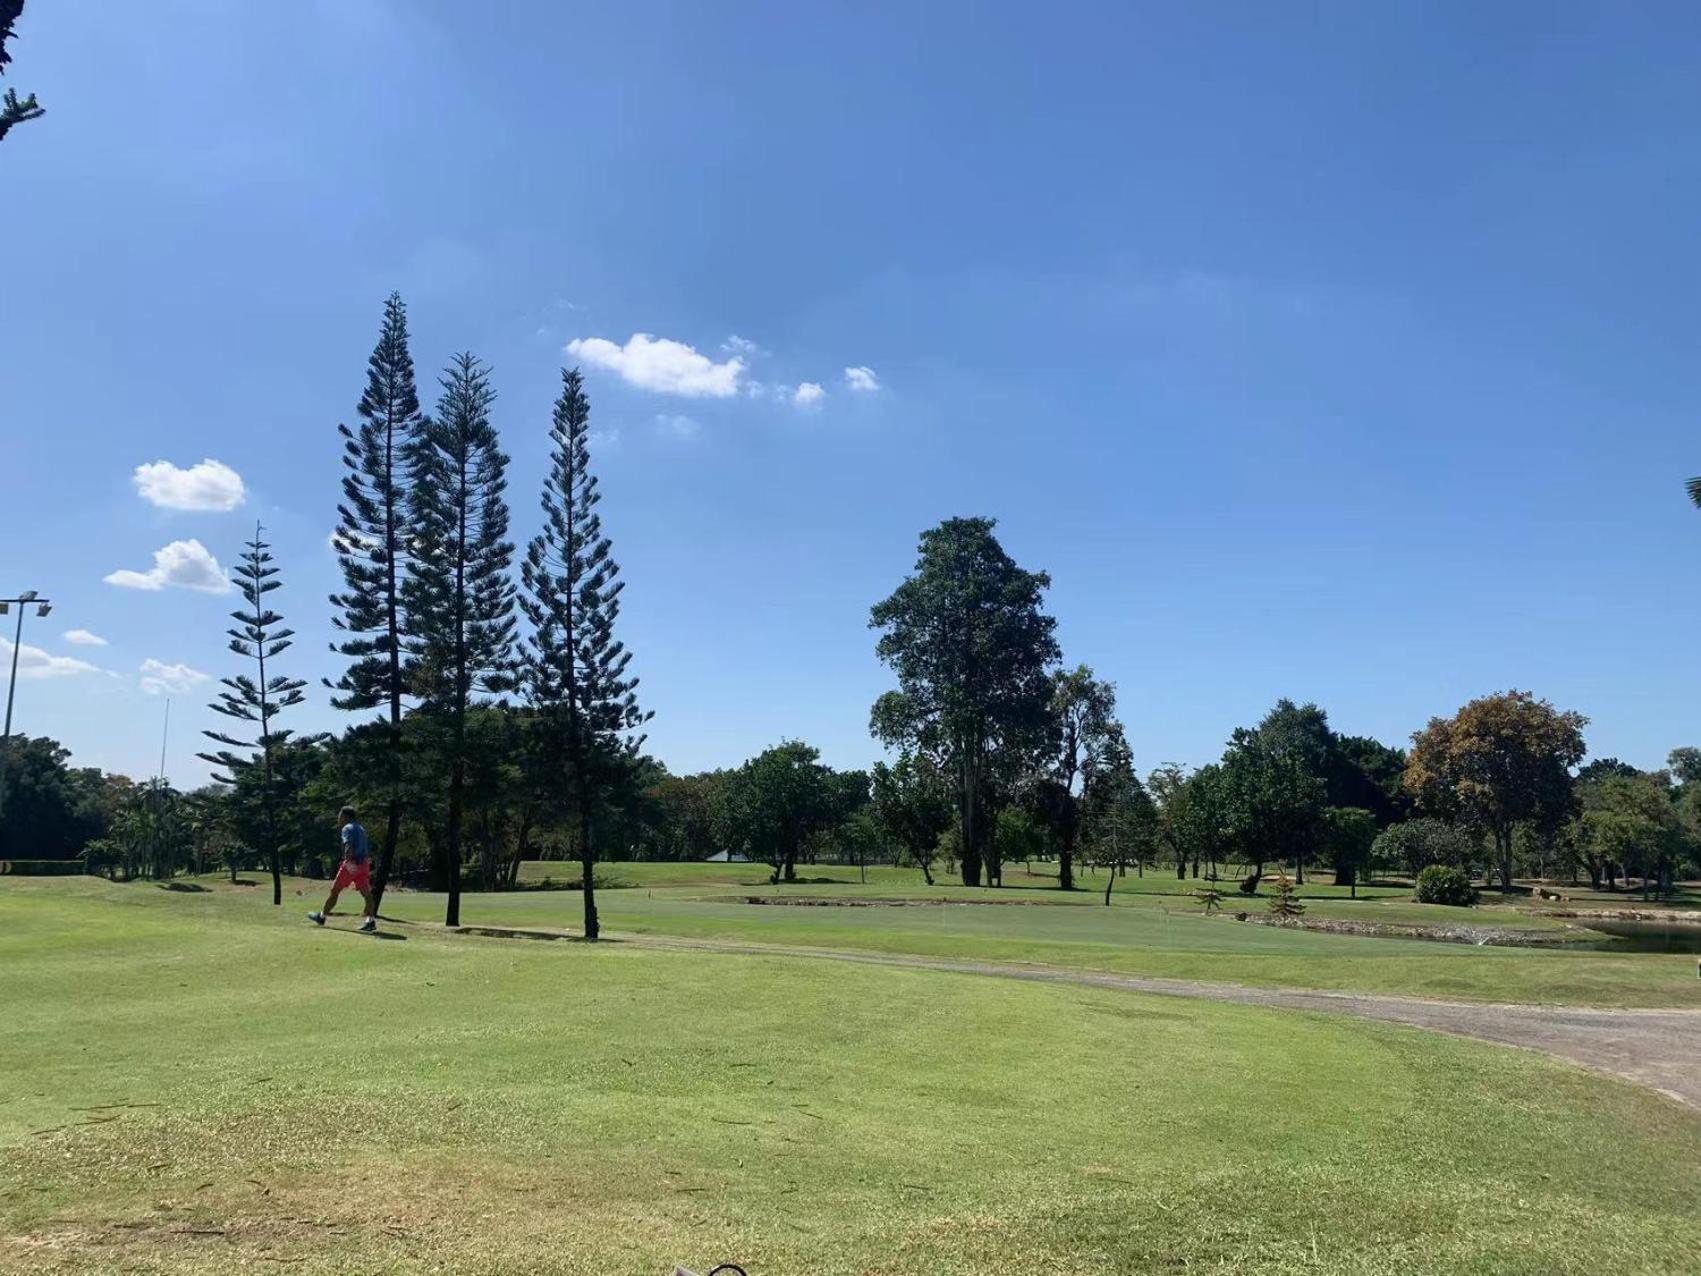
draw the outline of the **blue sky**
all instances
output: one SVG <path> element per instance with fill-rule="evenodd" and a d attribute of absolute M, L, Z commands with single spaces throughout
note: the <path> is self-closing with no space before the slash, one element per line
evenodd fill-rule
<path fill-rule="evenodd" d="M 1064 654 L 1115 680 L 1138 763 L 1203 762 L 1280 695 L 1323 703 L 1338 729 L 1395 741 L 1473 695 L 1519 685 L 1591 716 L 1591 750 L 1650 766 L 1701 735 L 1695 642 L 1701 521 L 1681 487 L 1701 467 L 1700 14 L 1692 5 L 493 5 L 404 0 L 77 6 L 34 1 L 26 12 L 9 82 L 39 94 L 50 112 L 1 144 L 0 593 L 34 587 L 57 601 L 48 621 L 28 620 L 15 728 L 62 738 L 82 763 L 143 774 L 155 767 L 165 696 L 174 701 L 169 773 L 192 784 L 213 677 L 232 671 L 221 633 L 233 597 L 182 587 L 231 562 L 259 517 L 283 566 L 299 674 L 327 675 L 338 420 L 350 420 L 388 290 L 407 298 L 423 391 L 461 348 L 494 365 L 518 537 L 532 534 L 557 372 L 574 340 L 590 380 L 608 527 L 628 581 L 624 620 L 659 756 L 678 771 L 732 763 L 785 736 L 805 737 L 841 766 L 870 761 L 867 708 L 891 680 L 875 660 L 866 611 L 910 569 L 919 531 L 951 514 L 992 514 L 1019 562 L 1050 571 Z M 344 725 L 317 687 L 299 729 Z"/>

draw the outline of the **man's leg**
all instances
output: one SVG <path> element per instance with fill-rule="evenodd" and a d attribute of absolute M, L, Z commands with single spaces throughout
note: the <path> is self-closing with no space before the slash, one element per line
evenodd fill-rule
<path fill-rule="evenodd" d="M 327 916 L 331 914 L 340 895 L 341 891 L 340 885 L 334 884 L 328 897 L 322 909 L 322 914 Z"/>
<path fill-rule="evenodd" d="M 357 889 L 364 903 L 363 916 L 368 919 L 375 919 L 375 905 L 369 888 L 364 885 L 357 885 Z"/>

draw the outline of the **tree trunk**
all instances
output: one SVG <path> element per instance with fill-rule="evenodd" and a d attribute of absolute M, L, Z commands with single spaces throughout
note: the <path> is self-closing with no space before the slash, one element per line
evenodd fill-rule
<path fill-rule="evenodd" d="M 1059 852 L 1059 889 L 1067 891 L 1075 888 L 1073 872 L 1073 835 L 1067 832 Z"/>
<path fill-rule="evenodd" d="M 373 907 L 376 915 L 393 868 L 395 850 L 398 841 L 401 812 L 400 799 L 393 792 L 387 808 L 385 836 L 381 848 L 372 890 Z M 399 779 L 395 783 L 399 788 Z"/>
<path fill-rule="evenodd" d="M 595 941 L 599 938 L 600 928 L 594 894 L 594 853 L 591 840 L 590 802 L 588 794 L 581 794 L 580 805 L 582 883 L 584 910 L 584 932 L 586 940 Z"/>
<path fill-rule="evenodd" d="M 924 860 L 920 865 L 924 878 L 924 882 L 930 887 L 935 885 L 930 869 L 930 864 Z"/>
<path fill-rule="evenodd" d="M 269 855 L 271 871 L 273 882 L 273 906 L 281 905 L 281 857 L 275 845 Z"/>
<path fill-rule="evenodd" d="M 1495 834 L 1497 857 L 1499 861 L 1499 873 L 1503 894 L 1512 892 L 1514 864 L 1511 827 L 1502 829 L 1496 829 Z"/>
<path fill-rule="evenodd" d="M 460 926 L 461 862 L 461 828 L 464 793 L 464 768 L 461 758 L 457 756 L 452 769 L 446 839 L 444 854 L 448 875 L 445 926 L 452 927 Z"/>
<path fill-rule="evenodd" d="M 1115 866 L 1107 874 L 1105 893 L 1105 906 L 1110 906 L 1112 891 L 1116 879 Z"/>

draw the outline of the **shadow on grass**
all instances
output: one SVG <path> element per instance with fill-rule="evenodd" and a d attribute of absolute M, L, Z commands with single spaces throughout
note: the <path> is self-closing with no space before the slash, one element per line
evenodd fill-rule
<path fill-rule="evenodd" d="M 155 883 L 159 889 L 182 893 L 206 893 L 207 888 L 199 884 L 178 882 Z"/>
<path fill-rule="evenodd" d="M 590 942 L 582 935 L 560 932 L 484 926 L 458 926 L 447 929 L 453 934 L 495 938 L 578 943 L 617 944 L 624 941 L 604 937 Z"/>

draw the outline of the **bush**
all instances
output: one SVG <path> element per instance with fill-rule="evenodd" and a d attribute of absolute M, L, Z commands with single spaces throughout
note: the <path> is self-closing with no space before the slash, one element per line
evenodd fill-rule
<path fill-rule="evenodd" d="M 1460 869 L 1446 865 L 1429 865 L 1418 874 L 1414 897 L 1417 902 L 1455 906 L 1468 906 L 1476 902 L 1476 892 L 1468 876 Z"/>

